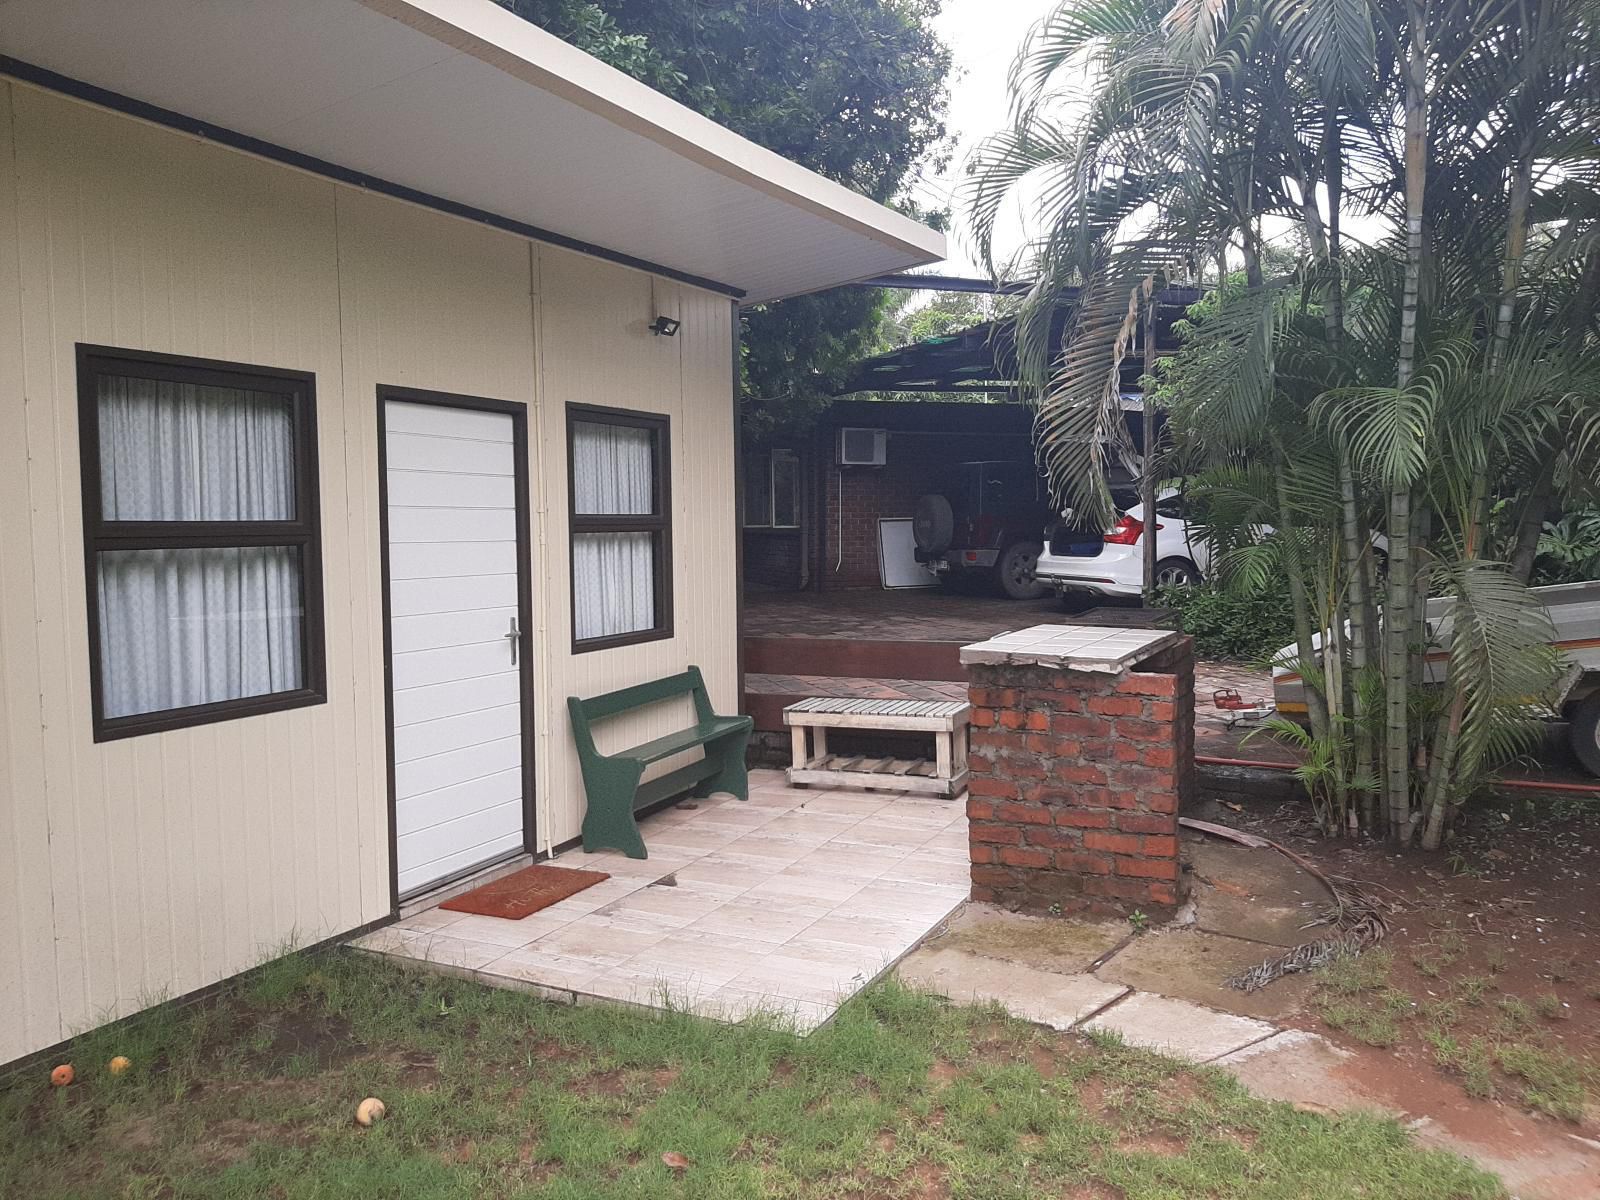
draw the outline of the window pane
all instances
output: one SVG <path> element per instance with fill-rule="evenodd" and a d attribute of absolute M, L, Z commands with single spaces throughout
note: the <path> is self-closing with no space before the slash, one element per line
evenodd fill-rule
<path fill-rule="evenodd" d="M 771 460 L 767 454 L 753 454 L 746 457 L 745 474 L 745 522 L 746 526 L 765 527 L 771 523 L 772 481 L 770 472 Z"/>
<path fill-rule="evenodd" d="M 578 641 L 651 630 L 656 627 L 654 578 L 656 546 L 653 533 L 579 533 L 573 537 L 574 629 Z"/>
<path fill-rule="evenodd" d="M 98 377 L 98 397 L 102 514 L 106 520 L 182 521 L 295 520 L 294 400 L 274 393 L 103 375 Z"/>
<path fill-rule="evenodd" d="M 655 513 L 654 457 L 655 431 L 648 428 L 581 421 L 572 424 L 572 463 L 575 512 L 580 515 L 650 515 Z"/>
<path fill-rule="evenodd" d="M 111 718 L 294 690 L 302 686 L 302 619 L 300 550 L 295 546 L 101 551 L 98 555 L 100 648 L 104 717 Z"/>
<path fill-rule="evenodd" d="M 773 488 L 772 507 L 772 525 L 783 527 L 794 527 L 798 525 L 799 498 L 799 460 L 792 455 L 780 453 L 774 456 L 772 467 Z"/>

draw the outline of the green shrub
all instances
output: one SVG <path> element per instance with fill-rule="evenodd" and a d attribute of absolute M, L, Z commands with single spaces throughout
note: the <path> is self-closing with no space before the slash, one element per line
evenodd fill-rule
<path fill-rule="evenodd" d="M 1286 590 L 1245 597 L 1214 586 L 1162 589 L 1157 602 L 1180 613 L 1184 630 L 1195 638 L 1197 656 L 1203 659 L 1226 659 L 1256 662 L 1267 660 L 1276 651 L 1294 640 L 1292 607 Z"/>
<path fill-rule="evenodd" d="M 1592 506 L 1566 514 L 1555 523 L 1547 522 L 1539 540 L 1533 580 L 1535 585 L 1583 582 L 1600 578 L 1600 507 Z"/>

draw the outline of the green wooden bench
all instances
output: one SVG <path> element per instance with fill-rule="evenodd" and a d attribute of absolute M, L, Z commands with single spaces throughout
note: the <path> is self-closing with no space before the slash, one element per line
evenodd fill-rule
<path fill-rule="evenodd" d="M 703 797 L 717 791 L 732 793 L 742 800 L 749 798 L 745 751 L 754 724 L 750 716 L 719 716 L 713 712 L 699 668 L 691 665 L 684 673 L 585 699 L 568 697 L 568 705 L 584 781 L 587 805 L 582 827 L 583 848 L 588 852 L 607 847 L 623 850 L 629 857 L 642 859 L 648 856 L 635 818 L 637 811 L 684 792 Z M 692 695 L 696 713 L 695 726 L 609 755 L 598 752 L 591 731 L 597 722 L 682 695 Z M 639 782 L 648 765 L 703 746 L 704 757 L 647 782 Z"/>

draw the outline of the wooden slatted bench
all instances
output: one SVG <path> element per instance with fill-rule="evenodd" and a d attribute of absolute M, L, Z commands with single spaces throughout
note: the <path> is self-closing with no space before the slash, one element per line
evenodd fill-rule
<path fill-rule="evenodd" d="M 964 701 L 878 700 L 818 697 L 799 702 L 783 709 L 784 723 L 791 728 L 793 758 L 787 776 L 790 784 L 844 785 L 954 797 L 965 791 L 968 775 L 967 752 L 970 705 Z M 935 744 L 935 760 L 830 754 L 826 745 L 828 729 L 932 733 Z"/>
<path fill-rule="evenodd" d="M 569 712 L 584 782 L 587 802 L 581 837 L 586 853 L 607 847 L 618 849 L 635 859 L 648 857 L 636 820 L 637 811 L 682 793 L 705 796 L 718 791 L 749 799 L 745 751 L 754 724 L 751 716 L 720 716 L 714 713 L 698 666 L 691 666 L 681 674 L 585 699 L 568 697 Z M 695 726 L 609 755 L 599 753 L 591 732 L 594 723 L 681 695 L 692 695 L 696 714 Z M 703 746 L 705 756 L 649 781 L 639 782 L 648 765 Z"/>

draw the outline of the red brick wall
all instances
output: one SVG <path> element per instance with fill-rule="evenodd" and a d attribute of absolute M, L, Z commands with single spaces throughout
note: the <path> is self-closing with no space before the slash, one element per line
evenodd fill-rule
<path fill-rule="evenodd" d="M 776 590 L 791 591 L 799 588 L 802 570 L 802 541 L 799 529 L 777 529 L 747 528 L 742 531 L 744 576 L 746 583 Z"/>
<path fill-rule="evenodd" d="M 1170 909 L 1181 902 L 1186 888 L 1179 862 L 1177 817 L 1193 790 L 1193 643 L 1188 640 L 1139 664 L 1139 671 L 1117 675 L 1032 667 L 972 665 L 969 695 L 973 706 L 968 807 L 973 898 L 1020 909 L 1118 912 Z"/>
<path fill-rule="evenodd" d="M 822 584 L 823 589 L 879 587 L 881 583 L 879 560 L 879 518 L 912 517 L 918 497 L 926 490 L 922 471 L 914 469 L 905 461 L 907 457 L 891 438 L 888 465 L 882 468 L 834 467 L 829 471 L 823 535 L 824 553 Z M 844 511 L 842 526 L 839 518 L 841 470 Z"/>
<path fill-rule="evenodd" d="M 830 456 L 820 484 L 825 491 L 820 588 L 824 590 L 880 586 L 879 518 L 911 518 L 921 494 L 954 486 L 953 469 L 962 462 L 1007 459 L 1028 460 L 1032 452 L 1028 439 L 1010 435 L 985 435 L 889 431 L 883 468 L 838 467 Z M 843 488 L 842 563 L 840 554 L 841 528 L 839 517 L 841 471 Z"/>

